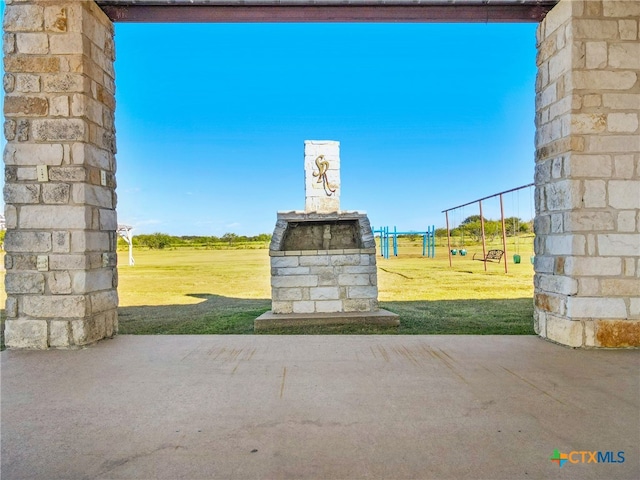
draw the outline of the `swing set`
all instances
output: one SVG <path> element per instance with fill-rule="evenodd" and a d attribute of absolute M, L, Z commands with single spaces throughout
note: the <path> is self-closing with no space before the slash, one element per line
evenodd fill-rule
<path fill-rule="evenodd" d="M 529 188 L 530 212 L 531 218 L 533 218 L 533 211 L 532 188 L 534 183 L 525 185 L 501 192 L 441 211 L 445 214 L 447 233 L 447 239 L 450 268 L 452 265 L 452 257 L 456 255 L 464 256 L 468 253 L 465 247 L 465 232 L 466 226 L 461 220 L 455 227 L 455 218 L 457 209 L 461 209 L 464 221 L 464 207 L 478 203 L 479 208 L 480 234 L 482 245 L 482 254 L 478 253 L 473 255 L 472 259 L 484 262 L 484 270 L 487 271 L 487 263 L 501 263 L 504 257 L 504 267 L 505 273 L 508 273 L 506 230 L 503 195 L 511 193 L 514 201 L 513 207 L 516 207 L 514 196 L 517 195 L 517 216 L 512 218 L 512 232 L 515 237 L 515 253 L 512 258 L 515 264 L 521 263 L 519 235 L 520 231 L 519 211 L 520 207 L 519 197 L 516 193 L 523 189 Z M 501 221 L 502 250 L 498 249 L 493 249 L 487 250 L 485 230 L 485 219 L 483 213 L 483 201 L 494 198 L 499 196 Z M 459 239 L 456 244 L 452 248 L 451 239 L 451 232 L 449 218 L 449 212 L 453 212 L 454 220 L 454 230 L 456 227 L 461 235 L 461 244 Z M 534 255 L 532 251 L 531 259 L 531 263 L 534 264 Z"/>

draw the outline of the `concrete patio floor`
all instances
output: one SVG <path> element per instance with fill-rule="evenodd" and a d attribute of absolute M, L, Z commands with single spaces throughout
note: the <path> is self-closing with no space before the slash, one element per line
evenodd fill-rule
<path fill-rule="evenodd" d="M 640 350 L 571 350 L 531 336 L 121 336 L 78 351 L 4 351 L 1 355 L 1 405 L 2 479 L 252 479 L 349 479 L 372 478 L 399 479 L 514 479 L 519 478 L 640 479 Z M 567 463 L 561 468 L 549 459 L 554 452 L 589 451 L 624 452 L 623 463 Z"/>

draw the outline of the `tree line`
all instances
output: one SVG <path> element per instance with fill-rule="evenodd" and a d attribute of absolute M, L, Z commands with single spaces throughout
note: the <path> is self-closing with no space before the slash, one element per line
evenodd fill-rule
<path fill-rule="evenodd" d="M 463 238 L 468 237 L 471 241 L 482 242 L 482 237 L 481 219 L 480 215 L 473 215 L 464 219 L 457 227 L 450 229 L 450 235 Z M 505 219 L 505 232 L 507 237 L 513 237 L 522 234 L 526 234 L 533 233 L 533 228 L 532 221 L 525 221 L 518 217 L 509 217 Z M 484 218 L 485 238 L 491 242 L 502 235 L 502 225 L 500 220 L 496 220 Z M 436 237 L 446 237 L 448 232 L 446 228 L 436 229 Z"/>
<path fill-rule="evenodd" d="M 194 236 L 190 235 L 184 236 L 173 236 L 165 233 L 158 232 L 151 234 L 146 234 L 134 235 L 132 240 L 133 246 L 146 247 L 152 249 L 163 249 L 169 247 L 214 247 L 227 246 L 231 247 L 249 243 L 268 243 L 271 239 L 271 234 L 265 233 L 253 236 L 238 235 L 234 233 L 226 233 L 220 237 L 214 236 Z M 120 243 L 124 243 L 124 239 L 120 239 Z"/>

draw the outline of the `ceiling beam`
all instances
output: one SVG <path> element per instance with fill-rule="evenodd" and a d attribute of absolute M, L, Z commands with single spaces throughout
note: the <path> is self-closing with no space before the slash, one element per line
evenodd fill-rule
<path fill-rule="evenodd" d="M 521 1 L 517 3 L 447 3 L 395 5 L 391 4 L 301 5 L 223 5 L 201 4 L 145 4 L 102 1 L 98 3 L 113 22 L 175 23 L 271 23 L 345 22 L 362 23 L 370 22 L 407 23 L 426 23 L 449 22 L 463 23 L 540 22 L 551 8 L 556 4 L 558 0 L 542 0 L 535 3 Z"/>

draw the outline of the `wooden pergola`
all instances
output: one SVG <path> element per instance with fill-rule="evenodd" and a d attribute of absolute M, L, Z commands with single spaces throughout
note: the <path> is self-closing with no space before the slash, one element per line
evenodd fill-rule
<path fill-rule="evenodd" d="M 202 23 L 303 22 L 382 22 L 405 23 L 454 22 L 488 23 L 493 22 L 540 22 L 558 0 L 97 0 L 97 2 L 113 22 Z"/>

